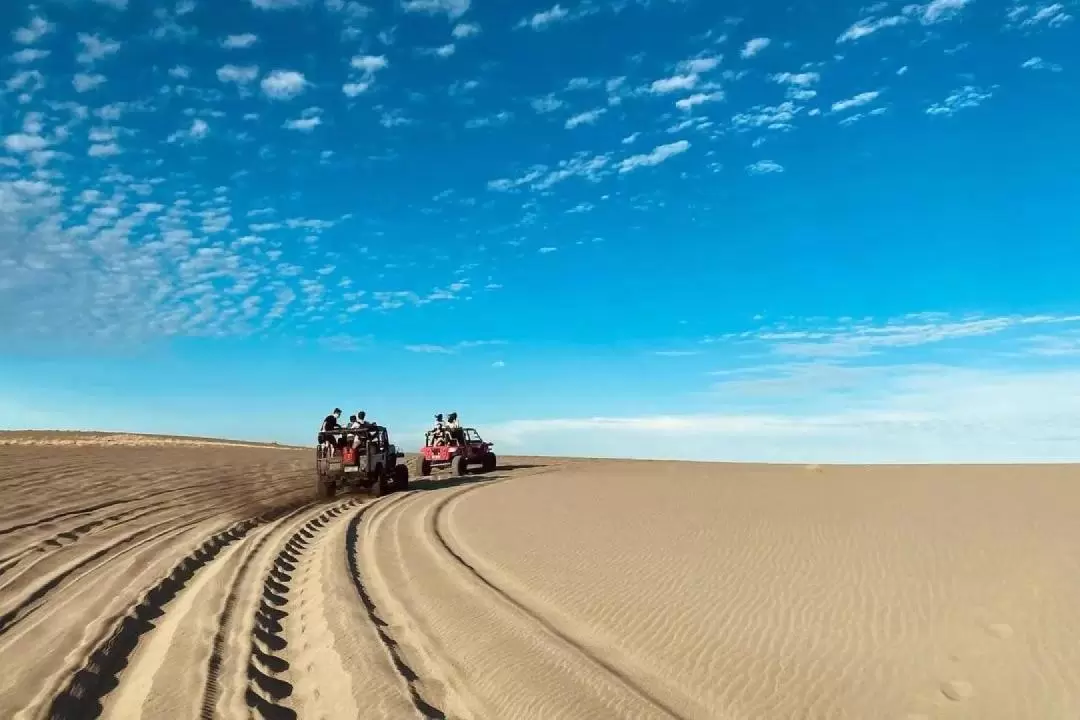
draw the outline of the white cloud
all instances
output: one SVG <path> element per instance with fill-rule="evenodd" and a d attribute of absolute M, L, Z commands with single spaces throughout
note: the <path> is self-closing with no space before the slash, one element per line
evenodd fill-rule
<path fill-rule="evenodd" d="M 759 37 L 752 39 L 745 43 L 741 51 L 741 57 L 745 59 L 752 58 L 770 45 L 771 41 L 769 38 Z"/>
<path fill-rule="evenodd" d="M 914 6 L 916 12 L 924 25 L 934 24 L 952 19 L 973 0 L 933 0 L 922 6 Z"/>
<path fill-rule="evenodd" d="M 625 145 L 633 144 L 640 137 L 641 133 L 640 132 L 636 132 L 621 139 L 621 143 Z"/>
<path fill-rule="evenodd" d="M 448 43 L 438 47 L 424 50 L 424 54 L 433 55 L 444 58 L 454 55 L 456 51 L 456 46 L 452 43 Z"/>
<path fill-rule="evenodd" d="M 761 331 L 753 335 L 754 339 L 769 343 L 773 353 L 791 357 L 815 358 L 857 357 L 873 355 L 887 349 L 925 346 L 957 340 L 998 335 L 1012 331 L 1028 331 L 1032 329 L 1080 324 L 1080 316 L 1068 315 L 1048 315 L 974 316 L 958 318 L 938 313 L 918 313 L 892 319 L 885 323 L 866 321 L 802 330 L 781 329 Z"/>
<path fill-rule="evenodd" d="M 389 128 L 414 124 L 414 120 L 408 118 L 401 110 L 393 109 L 383 113 L 380 118 L 380 124 L 384 127 Z"/>
<path fill-rule="evenodd" d="M 475 23 L 460 23 L 455 26 L 452 31 L 452 36 L 458 39 L 462 39 L 476 35 L 480 33 L 481 29 L 479 25 Z"/>
<path fill-rule="evenodd" d="M 699 75 L 710 71 L 718 67 L 722 59 L 720 56 L 705 56 L 684 61 L 680 65 L 681 69 L 685 72 L 692 75 Z"/>
<path fill-rule="evenodd" d="M 28 26 L 14 30 L 13 38 L 17 44 L 30 45 L 35 43 L 55 28 L 53 24 L 39 16 L 34 16 L 31 20 Z"/>
<path fill-rule="evenodd" d="M 171 77 L 179 79 L 188 79 L 191 74 L 191 69 L 185 66 L 180 65 L 170 68 L 168 73 Z"/>
<path fill-rule="evenodd" d="M 572 129 L 585 124 L 594 124 L 601 116 L 607 112 L 605 108 L 599 108 L 587 111 L 575 115 L 566 120 L 565 125 L 565 129 Z"/>
<path fill-rule="evenodd" d="M 493 126 L 502 125 L 509 121 L 512 117 L 512 113 L 506 111 L 502 111 L 494 114 L 470 119 L 465 123 L 465 127 L 469 129 L 476 129 Z"/>
<path fill-rule="evenodd" d="M 301 7 L 308 4 L 309 0 L 250 0 L 252 6 L 259 9 L 266 10 L 283 10 Z"/>
<path fill-rule="evenodd" d="M 315 107 L 311 107 L 302 111 L 300 118 L 294 119 L 286 122 L 283 126 L 287 129 L 295 130 L 303 132 L 311 132 L 322 123 L 321 112 L 321 108 Z"/>
<path fill-rule="evenodd" d="M 634 155 L 625 159 L 619 163 L 618 169 L 620 173 L 626 173 L 641 167 L 655 166 L 670 158 L 685 152 L 690 148 L 690 143 L 684 139 L 671 143 L 657 146 L 650 153 Z"/>
<path fill-rule="evenodd" d="M 846 30 L 836 41 L 840 43 L 858 40 L 886 28 L 894 27 L 906 23 L 907 19 L 902 16 L 890 16 L 881 18 L 867 18 L 859 20 Z"/>
<path fill-rule="evenodd" d="M 530 104 L 537 113 L 543 114 L 552 112 L 560 108 L 564 105 L 563 101 L 558 99 L 554 94 L 549 95 L 531 100 Z"/>
<path fill-rule="evenodd" d="M 716 405 L 697 414 L 676 412 L 629 416 L 610 415 L 511 420 L 490 428 L 493 439 L 512 452 L 589 456 L 629 456 L 643 444 L 655 458 L 660 446 L 664 457 L 707 460 L 794 462 L 994 462 L 1080 460 L 1080 371 L 1058 359 L 1074 358 L 1080 348 L 1080 316 L 1056 315 L 958 318 L 938 313 L 922 313 L 876 322 L 846 322 L 833 327 L 729 334 L 729 358 L 744 358 L 741 365 L 716 372 L 717 381 L 701 398 Z M 772 356 L 789 359 L 772 365 L 767 357 L 748 355 L 746 342 L 763 342 Z M 949 343 L 938 353 L 947 363 L 933 361 L 932 346 Z"/>
<path fill-rule="evenodd" d="M 807 72 L 795 73 L 785 72 L 772 75 L 770 79 L 777 83 L 795 85 L 802 87 L 807 87 L 816 84 L 820 79 L 820 74 L 816 72 Z"/>
<path fill-rule="evenodd" d="M 1008 13 L 1009 20 L 1013 23 L 1018 23 L 1020 27 L 1032 27 L 1038 25 L 1045 25 L 1049 27 L 1058 27 L 1072 20 L 1072 16 L 1068 14 L 1063 4 L 1058 2 L 1048 3 L 1044 2 L 1034 5 L 1030 5 L 1017 3 Z"/>
<path fill-rule="evenodd" d="M 259 71 L 258 66 L 238 66 L 230 64 L 218 68 L 216 75 L 219 81 L 225 83 L 233 83 L 241 86 L 246 85 L 252 82 L 258 77 Z"/>
<path fill-rule="evenodd" d="M 994 371 L 947 366 L 931 368 L 888 368 L 853 381 L 843 396 L 860 400 L 854 405 L 835 407 L 811 381 L 795 385 L 787 391 L 810 399 L 810 408 L 797 412 L 760 411 L 722 400 L 725 410 L 712 413 L 515 420 L 489 427 L 488 435 L 507 451 L 576 456 L 643 457 L 748 462 L 827 463 L 1074 462 L 1080 459 L 1080 373 L 1069 370 L 1036 371 L 1032 370 Z M 639 456 L 634 448 L 648 448 Z"/>
<path fill-rule="evenodd" d="M 1041 58 L 1042 57 L 1035 56 L 1022 63 L 1021 67 L 1026 69 L 1039 70 L 1048 70 L 1054 72 L 1060 72 L 1064 69 L 1060 65 L 1053 63 L 1049 63 Z"/>
<path fill-rule="evenodd" d="M 375 82 L 375 77 L 378 72 L 387 68 L 390 64 L 384 55 L 359 55 L 351 58 L 350 65 L 352 69 L 362 71 L 361 79 L 348 81 L 342 87 L 342 91 L 349 97 L 355 97 L 369 90 Z"/>
<path fill-rule="evenodd" d="M 495 368 L 501 368 L 505 367 L 506 363 L 504 361 L 500 360 L 492 363 L 492 367 Z"/>
<path fill-rule="evenodd" d="M 116 137 L 116 131 L 112 128 L 103 127 L 99 128 L 91 128 L 88 133 L 88 140 L 93 143 L 99 143 L 113 141 Z"/>
<path fill-rule="evenodd" d="M 28 64 L 47 57 L 51 54 L 51 51 L 35 48 L 24 48 L 10 55 L 12 59 L 15 63 L 22 64 Z"/>
<path fill-rule="evenodd" d="M 522 19 L 517 25 L 517 27 L 529 27 L 535 30 L 541 30 L 545 29 L 553 24 L 567 19 L 569 12 L 558 3 L 548 10 L 537 13 L 526 19 Z"/>
<path fill-rule="evenodd" d="M 777 131 L 789 131 L 793 126 L 793 121 L 802 108 L 797 106 L 791 101 L 787 101 L 776 106 L 755 106 L 746 112 L 738 113 L 732 118 L 732 123 L 735 128 L 742 131 L 764 128 Z"/>
<path fill-rule="evenodd" d="M 549 246 L 545 246 L 538 249 L 538 253 L 543 254 L 548 254 L 557 251 L 557 248 Z"/>
<path fill-rule="evenodd" d="M 91 157 L 109 157 L 117 155 L 121 153 L 120 147 L 115 143 L 101 143 L 97 144 L 92 144 L 88 150 L 87 154 Z"/>
<path fill-rule="evenodd" d="M 778 173 L 784 172 L 784 168 L 779 164 L 771 160 L 762 160 L 747 166 L 747 171 L 751 174 L 756 175 Z"/>
<path fill-rule="evenodd" d="M 408 12 L 423 12 L 431 14 L 445 13 L 451 19 L 456 19 L 463 15 L 470 8 L 470 0 L 404 0 L 402 7 Z"/>
<path fill-rule="evenodd" d="M 699 105 L 709 102 L 719 101 L 724 99 L 724 93 L 720 92 L 712 92 L 710 93 L 697 93 L 681 99 L 675 103 L 678 108 L 685 111 L 688 111 Z"/>
<path fill-rule="evenodd" d="M 830 109 L 834 112 L 842 112 L 855 107 L 859 107 L 870 103 L 877 99 L 880 95 L 880 91 L 866 91 L 858 94 L 850 98 L 833 103 Z"/>
<path fill-rule="evenodd" d="M 502 178 L 488 182 L 488 188 L 495 191 L 506 192 L 525 186 L 538 191 L 544 191 L 570 178 L 578 177 L 595 182 L 610 173 L 609 166 L 609 155 L 591 155 L 586 152 L 579 152 L 567 160 L 560 161 L 554 169 L 544 165 L 535 165 L 519 178 Z"/>
<path fill-rule="evenodd" d="M 195 140 L 199 140 L 205 137 L 209 132 L 209 126 L 206 121 L 200 118 L 195 118 L 188 132 L 188 136 Z"/>
<path fill-rule="evenodd" d="M 20 153 L 27 153 L 42 150 L 48 146 L 47 139 L 35 134 L 17 133 L 6 136 L 4 140 L 4 147 L 11 152 Z"/>
<path fill-rule="evenodd" d="M 113 8 L 118 10 L 122 10 L 126 9 L 128 4 L 128 0 L 94 0 L 99 4 L 109 6 Z"/>
<path fill-rule="evenodd" d="M 89 64 L 120 51 L 121 43 L 107 38 L 103 39 L 97 34 L 89 34 L 79 32 L 77 38 L 83 49 L 76 57 L 77 62 L 84 64 Z"/>
<path fill-rule="evenodd" d="M 452 345 L 418 344 L 406 345 L 405 349 L 410 352 L 425 354 L 456 354 L 463 350 L 481 347 L 498 346 L 507 345 L 506 341 L 500 340 L 480 340 L 476 341 L 464 341 L 456 343 Z"/>
<path fill-rule="evenodd" d="M 964 109 L 977 107 L 992 96 L 992 91 L 978 88 L 974 86 L 966 85 L 954 92 L 943 101 L 932 105 L 926 109 L 926 114 L 951 116 Z"/>
<path fill-rule="evenodd" d="M 699 76 L 695 74 L 686 74 L 684 75 L 677 75 L 656 80 L 649 87 L 650 91 L 657 94 L 665 94 L 673 92 L 690 90 L 694 88 L 699 80 Z"/>
<path fill-rule="evenodd" d="M 351 82 L 343 84 L 342 89 L 343 93 L 350 98 L 355 97 L 365 92 L 370 88 L 371 84 L 370 82 Z"/>
<path fill-rule="evenodd" d="M 274 70 L 262 79 L 261 84 L 262 91 L 269 97 L 276 100 L 289 100 L 301 94 L 308 84 L 303 74 L 290 70 Z"/>
<path fill-rule="evenodd" d="M 229 35 L 220 43 L 222 47 L 228 49 L 242 49 L 251 47 L 257 42 L 258 38 L 255 34 L 249 33 Z"/>
<path fill-rule="evenodd" d="M 380 70 L 387 68 L 389 64 L 387 58 L 383 55 L 359 55 L 351 58 L 350 65 L 353 69 L 361 70 L 365 73 L 374 73 Z"/>
<path fill-rule="evenodd" d="M 106 81 L 105 76 L 100 74 L 94 74 L 76 73 L 73 77 L 72 84 L 76 91 L 81 93 L 90 91 L 98 87 Z"/>

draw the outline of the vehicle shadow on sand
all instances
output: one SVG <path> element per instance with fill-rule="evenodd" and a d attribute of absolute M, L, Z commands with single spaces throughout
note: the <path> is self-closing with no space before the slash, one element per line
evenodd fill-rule
<path fill-rule="evenodd" d="M 471 471 L 464 475 L 456 477 L 448 474 L 436 474 L 421 478 L 411 477 L 409 484 L 409 490 L 421 491 L 443 489 L 507 479 L 511 477 L 510 471 L 543 467 L 538 464 L 510 464 L 497 466 L 495 470 L 489 472 Z"/>

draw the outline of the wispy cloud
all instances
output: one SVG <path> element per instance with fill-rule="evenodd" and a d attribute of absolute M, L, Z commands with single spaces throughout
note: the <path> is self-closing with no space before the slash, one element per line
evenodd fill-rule
<path fill-rule="evenodd" d="M 758 175 L 784 172 L 784 167 L 772 160 L 762 160 L 747 166 L 747 171 L 753 175 Z"/>
<path fill-rule="evenodd" d="M 840 113 L 850 109 L 866 105 L 876 100 L 881 95 L 880 91 L 865 91 L 857 94 L 850 98 L 833 103 L 831 107 L 832 112 Z"/>
<path fill-rule="evenodd" d="M 457 19 L 466 13 L 470 9 L 471 0 L 404 0 L 401 5 L 406 12 L 419 12 L 431 14 L 445 14 L 452 19 Z"/>
<path fill-rule="evenodd" d="M 1053 72 L 1060 72 L 1063 70 L 1062 66 L 1055 63 L 1048 62 L 1040 57 L 1036 56 L 1024 61 L 1020 66 L 1025 69 L 1038 70 L 1047 70 Z"/>
<path fill-rule="evenodd" d="M 518 23 L 517 28 L 527 27 L 536 30 L 543 30 L 554 24 L 567 20 L 570 15 L 569 11 L 564 8 L 561 5 L 557 4 L 547 10 L 538 12 L 533 15 L 523 19 Z"/>
<path fill-rule="evenodd" d="M 406 345 L 405 349 L 410 352 L 425 354 L 457 354 L 464 350 L 482 347 L 499 346 L 507 345 L 506 341 L 498 340 L 480 340 L 478 341 L 463 341 L 450 345 L 422 344 Z"/>
<path fill-rule="evenodd" d="M 243 49 L 251 47 L 257 42 L 258 38 L 255 34 L 249 33 L 243 33 L 241 34 L 229 35 L 221 41 L 222 47 L 228 49 Z"/>
<path fill-rule="evenodd" d="M 740 53 L 742 58 L 747 59 L 752 58 L 768 47 L 771 43 L 770 38 L 761 37 L 750 39 L 745 43 Z"/>
<path fill-rule="evenodd" d="M 588 125 L 595 124 L 600 117 L 608 111 L 604 108 L 597 108 L 574 115 L 566 120 L 565 125 L 566 129 L 572 129 L 582 125 Z"/>
<path fill-rule="evenodd" d="M 671 158 L 687 151 L 691 145 L 689 141 L 681 140 L 674 142 L 657 146 L 649 153 L 633 155 L 620 162 L 618 167 L 619 173 L 627 173 L 642 167 L 656 166 Z"/>
<path fill-rule="evenodd" d="M 984 89 L 969 85 L 965 85 L 951 94 L 942 102 L 933 104 L 926 109 L 926 113 L 932 115 L 942 115 L 951 116 L 964 109 L 976 108 L 992 96 L 992 89 Z"/>
<path fill-rule="evenodd" d="M 908 22 L 906 17 L 898 15 L 893 15 L 879 18 L 870 17 L 861 19 L 856 22 L 837 38 L 837 42 L 840 43 L 856 41 L 884 29 L 898 26 Z"/>

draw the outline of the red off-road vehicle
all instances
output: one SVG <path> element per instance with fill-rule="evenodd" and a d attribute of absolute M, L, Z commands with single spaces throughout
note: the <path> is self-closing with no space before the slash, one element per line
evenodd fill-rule
<path fill-rule="evenodd" d="M 497 468 L 497 457 L 491 449 L 495 443 L 484 442 L 474 428 L 462 428 L 456 438 L 452 437 L 445 439 L 438 437 L 431 431 L 425 432 L 425 445 L 420 449 L 419 476 L 430 476 L 433 467 L 449 466 L 453 476 L 461 476 L 465 474 L 469 464 L 480 465 L 483 472 L 491 472 Z"/>
<path fill-rule="evenodd" d="M 331 455 L 321 442 L 316 448 L 316 493 L 319 498 L 332 498 L 338 490 L 347 486 L 362 487 L 378 497 L 397 491 L 404 491 L 408 489 L 409 474 L 407 465 L 398 461 L 405 456 L 389 440 L 386 427 L 371 424 L 365 428 L 352 429 L 340 428 L 321 434 L 332 436 L 337 446 Z M 359 442 L 352 442 L 357 435 L 361 438 Z"/>

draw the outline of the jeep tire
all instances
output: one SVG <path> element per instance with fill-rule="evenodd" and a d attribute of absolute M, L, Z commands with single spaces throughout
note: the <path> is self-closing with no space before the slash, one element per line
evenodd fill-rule
<path fill-rule="evenodd" d="M 459 477 L 465 475 L 467 467 L 465 460 L 462 454 L 457 454 L 452 458 L 450 466 L 452 476 Z"/>

